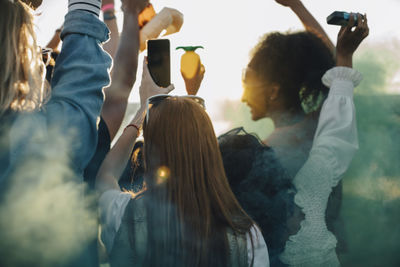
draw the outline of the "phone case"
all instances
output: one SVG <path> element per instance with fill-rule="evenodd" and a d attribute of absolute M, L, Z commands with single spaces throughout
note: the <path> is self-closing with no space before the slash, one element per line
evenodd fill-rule
<path fill-rule="evenodd" d="M 163 87 L 167 87 L 171 84 L 170 77 L 170 43 L 168 39 L 158 39 L 154 40 L 148 40 L 148 65 L 149 71 L 154 81 L 158 86 Z"/>

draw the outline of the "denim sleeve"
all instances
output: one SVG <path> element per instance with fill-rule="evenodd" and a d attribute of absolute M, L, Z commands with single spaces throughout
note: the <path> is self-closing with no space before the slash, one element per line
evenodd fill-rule
<path fill-rule="evenodd" d="M 101 44 L 108 39 L 109 31 L 105 24 L 95 16 L 85 11 L 76 10 L 68 13 L 65 18 L 64 28 L 61 34 L 63 41 L 62 49 L 56 63 L 51 85 L 52 89 L 51 98 L 47 104 L 45 113 L 48 127 L 56 127 L 72 141 L 70 151 L 72 163 L 75 170 L 82 171 L 90 160 L 95 150 L 97 142 L 97 128 L 99 116 L 104 99 L 102 89 L 110 83 L 109 70 L 111 66 L 111 57 L 102 49 Z"/>

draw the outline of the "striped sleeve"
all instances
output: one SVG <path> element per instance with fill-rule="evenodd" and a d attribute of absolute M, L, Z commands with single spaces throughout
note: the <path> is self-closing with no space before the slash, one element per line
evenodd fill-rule
<path fill-rule="evenodd" d="M 74 10 L 84 10 L 94 14 L 94 15 L 99 16 L 101 8 L 101 0 L 69 0 L 68 3 L 68 11 L 70 12 Z"/>

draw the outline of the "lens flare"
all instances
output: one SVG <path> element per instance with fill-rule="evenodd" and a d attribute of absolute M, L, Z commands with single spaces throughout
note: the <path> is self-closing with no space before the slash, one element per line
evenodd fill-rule
<path fill-rule="evenodd" d="M 156 175 L 157 179 L 157 184 L 162 184 L 166 182 L 166 181 L 170 176 L 170 172 L 169 168 L 165 166 L 161 166 L 157 171 Z"/>

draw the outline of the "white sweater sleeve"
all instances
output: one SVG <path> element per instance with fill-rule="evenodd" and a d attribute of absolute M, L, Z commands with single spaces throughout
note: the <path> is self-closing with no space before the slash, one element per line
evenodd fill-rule
<path fill-rule="evenodd" d="M 123 215 L 131 197 L 129 193 L 122 192 L 118 190 L 112 189 L 104 192 L 101 196 L 99 200 L 100 223 L 101 225 L 101 239 L 104 244 L 109 254 L 112 250 L 114 239 L 120 227 Z"/>
<path fill-rule="evenodd" d="M 335 250 L 337 240 L 332 233 L 327 230 L 325 219 L 325 212 L 332 187 L 336 186 L 349 166 L 354 155 L 358 148 L 358 143 L 354 104 L 353 99 L 353 90 L 361 80 L 361 74 L 353 69 L 342 67 L 335 67 L 327 72 L 322 79 L 325 85 L 330 87 L 330 92 L 322 107 L 317 129 L 309 158 L 293 180 L 297 190 L 295 197 L 295 203 L 304 210 L 305 220 L 301 222 L 301 227 L 298 233 L 290 237 L 283 252 L 280 257 L 283 262 L 291 266 L 340 266 Z"/>

